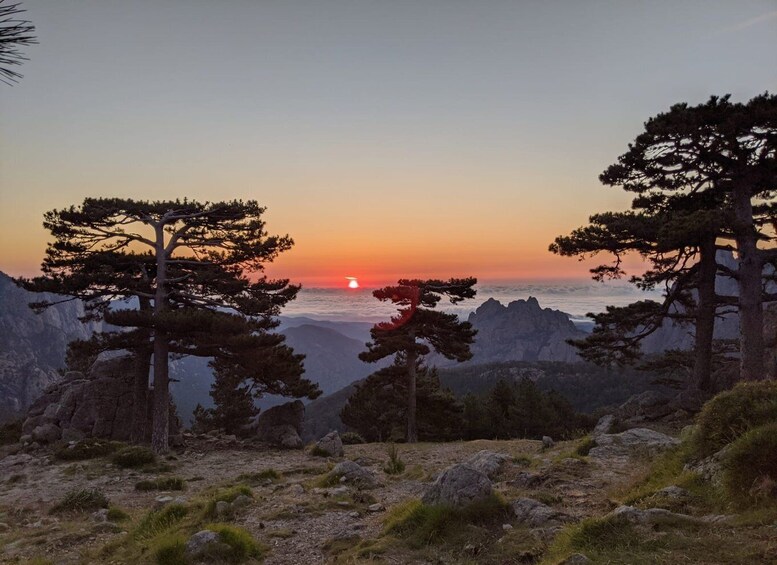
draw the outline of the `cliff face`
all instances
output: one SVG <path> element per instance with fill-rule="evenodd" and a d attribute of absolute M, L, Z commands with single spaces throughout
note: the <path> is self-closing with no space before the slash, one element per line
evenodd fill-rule
<path fill-rule="evenodd" d="M 88 338 L 95 329 L 95 324 L 83 324 L 77 318 L 84 314 L 82 302 L 70 301 L 50 308 L 40 314 L 36 314 L 28 307 L 28 303 L 45 299 L 54 299 L 53 295 L 30 293 L 16 286 L 8 275 L 0 273 L 0 420 L 13 418 L 21 414 L 43 391 L 46 387 L 59 380 L 58 369 L 63 368 L 67 344 L 72 340 Z"/>
<path fill-rule="evenodd" d="M 574 348 L 566 343 L 566 339 L 580 339 L 587 335 L 573 324 L 565 313 L 547 308 L 541 308 L 536 298 L 530 296 L 528 300 L 519 300 L 511 302 L 506 306 L 493 299 L 488 300 L 469 316 L 469 322 L 479 331 L 472 346 L 473 358 L 471 362 L 476 364 L 510 361 L 556 361 L 573 362 L 579 360 Z"/>

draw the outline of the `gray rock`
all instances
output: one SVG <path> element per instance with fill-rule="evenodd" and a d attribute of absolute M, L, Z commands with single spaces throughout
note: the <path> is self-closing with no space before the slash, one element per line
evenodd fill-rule
<path fill-rule="evenodd" d="M 656 494 L 663 497 L 677 500 L 681 500 L 691 498 L 691 493 L 687 490 L 683 488 L 679 487 L 675 485 L 670 485 L 658 491 Z"/>
<path fill-rule="evenodd" d="M 42 443 L 52 443 L 60 439 L 62 434 L 62 431 L 60 427 L 52 423 L 45 423 L 34 428 L 32 435 L 33 440 Z"/>
<path fill-rule="evenodd" d="M 543 436 L 542 438 L 543 448 L 546 449 L 552 448 L 555 444 L 554 440 L 549 436 Z"/>
<path fill-rule="evenodd" d="M 98 510 L 92 514 L 92 519 L 96 522 L 100 523 L 108 521 L 108 514 L 109 510 L 105 508 Z"/>
<path fill-rule="evenodd" d="M 340 482 L 344 484 L 350 484 L 362 489 L 365 488 L 373 488 L 377 486 L 377 481 L 371 471 L 364 468 L 352 461 L 347 460 L 339 463 L 334 467 L 330 473 L 331 476 L 338 477 Z"/>
<path fill-rule="evenodd" d="M 382 503 L 376 503 L 371 505 L 367 508 L 369 512 L 380 512 L 386 509 L 385 508 Z"/>
<path fill-rule="evenodd" d="M 654 525 L 669 522 L 674 523 L 681 522 L 691 524 L 699 524 L 704 523 L 702 519 L 696 518 L 692 516 L 672 512 L 668 510 L 660 508 L 652 508 L 644 510 L 629 506 L 621 506 L 614 510 L 610 515 L 615 520 L 627 523 L 636 524 Z"/>
<path fill-rule="evenodd" d="M 232 508 L 237 509 L 249 506 L 253 503 L 253 499 L 247 495 L 241 494 L 235 498 L 231 504 Z"/>
<path fill-rule="evenodd" d="M 611 413 L 600 418 L 597 423 L 591 434 L 594 439 L 601 435 L 608 434 L 610 433 L 615 423 L 615 418 Z"/>
<path fill-rule="evenodd" d="M 222 516 L 226 515 L 230 513 L 232 509 L 230 503 L 223 501 L 217 501 L 215 507 L 215 512 L 217 516 Z"/>
<path fill-rule="evenodd" d="M 424 504 L 446 504 L 456 506 L 463 506 L 488 497 L 492 494 L 492 484 L 489 478 L 483 473 L 466 465 L 458 464 L 445 469 L 428 489 L 421 499 Z"/>
<path fill-rule="evenodd" d="M 590 559 L 584 555 L 579 553 L 576 553 L 571 555 L 559 564 L 562 565 L 585 565 L 591 563 Z"/>
<path fill-rule="evenodd" d="M 689 463 L 684 466 L 684 470 L 693 472 L 698 474 L 704 479 L 716 485 L 721 485 L 723 476 L 723 463 L 730 448 L 730 444 L 719 451 L 710 456 L 700 460 Z"/>
<path fill-rule="evenodd" d="M 645 391 L 628 399 L 625 403 L 618 407 L 615 412 L 615 418 L 621 421 L 637 423 L 637 422 L 658 420 L 672 414 L 676 409 L 672 402 L 672 398 L 654 391 Z"/>
<path fill-rule="evenodd" d="M 316 442 L 316 448 L 334 457 L 342 457 L 344 453 L 343 445 L 339 434 L 336 430 L 328 433 Z"/>
<path fill-rule="evenodd" d="M 481 472 L 486 475 L 489 479 L 493 479 L 500 471 L 505 463 L 510 460 L 510 456 L 502 453 L 498 453 L 486 450 L 481 450 L 463 461 L 462 464 L 466 465 Z"/>
<path fill-rule="evenodd" d="M 208 530 L 202 530 L 192 535 L 187 541 L 185 547 L 185 557 L 192 560 L 195 560 L 205 555 L 215 549 L 230 549 L 227 545 L 220 541 L 219 535 L 215 532 Z"/>
<path fill-rule="evenodd" d="M 520 498 L 512 503 L 512 507 L 513 513 L 519 523 L 535 528 L 551 526 L 559 526 L 566 522 L 570 521 L 570 517 L 566 514 L 536 500 L 528 498 Z"/>
<path fill-rule="evenodd" d="M 299 495 L 304 494 L 305 491 L 303 486 L 302 485 L 297 483 L 298 484 L 294 484 L 289 487 L 289 492 L 292 494 Z"/>
<path fill-rule="evenodd" d="M 593 459 L 629 456 L 638 454 L 653 455 L 680 444 L 679 440 L 668 435 L 645 428 L 634 428 L 618 434 L 601 434 L 596 439 L 597 446 L 590 450 L 589 455 Z"/>
<path fill-rule="evenodd" d="M 159 509 L 169 504 L 174 500 L 172 496 L 168 496 L 164 495 L 165 496 L 157 496 L 155 499 L 155 508 Z"/>
<path fill-rule="evenodd" d="M 288 449 L 300 449 L 303 445 L 301 434 L 305 410 L 304 405 L 299 399 L 266 410 L 259 415 L 255 422 L 256 435 L 258 439 L 276 446 Z"/>

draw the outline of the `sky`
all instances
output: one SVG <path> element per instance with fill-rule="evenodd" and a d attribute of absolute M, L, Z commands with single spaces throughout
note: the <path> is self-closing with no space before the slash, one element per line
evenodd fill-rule
<path fill-rule="evenodd" d="M 777 0 L 567 1 L 413 0 L 309 1 L 23 0 L 27 18 L 36 25 L 39 44 L 25 49 L 24 78 L 13 87 L 0 84 L 0 270 L 15 275 L 36 274 L 48 239 L 41 220 L 45 211 L 77 204 L 89 195 L 143 199 L 254 199 L 265 205 L 268 231 L 293 236 L 296 246 L 268 268 L 268 274 L 312 286 L 346 286 L 348 275 L 367 285 L 387 284 L 400 277 L 476 276 L 484 281 L 584 279 L 591 265 L 548 253 L 549 242 L 583 224 L 592 213 L 627 208 L 631 198 L 618 188 L 601 186 L 596 177 L 625 151 L 646 119 L 678 102 L 703 103 L 712 95 L 730 94 L 738 102 L 777 88 Z"/>

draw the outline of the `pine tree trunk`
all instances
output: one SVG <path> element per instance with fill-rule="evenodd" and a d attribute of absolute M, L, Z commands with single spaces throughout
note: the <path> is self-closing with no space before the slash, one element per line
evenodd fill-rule
<path fill-rule="evenodd" d="M 701 242 L 698 288 L 698 302 L 696 315 L 695 340 L 695 356 L 693 374 L 693 387 L 700 391 L 706 392 L 711 390 L 712 349 L 715 322 L 716 304 L 715 285 L 717 270 L 715 237 L 713 236 Z"/>
<path fill-rule="evenodd" d="M 738 280 L 740 328 L 740 379 L 744 381 L 763 380 L 766 376 L 764 363 L 765 347 L 763 336 L 762 275 L 763 266 L 757 245 L 757 234 L 754 226 L 752 206 L 748 189 L 739 189 L 734 192 L 735 199 L 734 206 L 736 224 L 735 235 L 739 257 Z"/>
<path fill-rule="evenodd" d="M 146 431 L 148 416 L 148 395 L 149 369 L 152 353 L 152 349 L 145 347 L 139 349 L 136 353 L 133 369 L 134 373 L 133 404 L 132 429 L 131 432 L 131 442 L 137 444 L 146 442 Z"/>
<path fill-rule="evenodd" d="M 154 341 L 154 404 L 152 438 L 152 450 L 158 454 L 166 453 L 169 449 L 168 441 L 169 431 L 169 372 L 168 362 L 169 346 L 166 334 L 157 331 Z"/>
<path fill-rule="evenodd" d="M 407 443 L 417 443 L 418 439 L 417 433 L 416 414 L 416 406 L 417 402 L 416 395 L 416 380 L 417 382 L 416 366 L 417 356 L 415 352 L 409 352 L 407 356 L 408 392 L 407 421 Z"/>

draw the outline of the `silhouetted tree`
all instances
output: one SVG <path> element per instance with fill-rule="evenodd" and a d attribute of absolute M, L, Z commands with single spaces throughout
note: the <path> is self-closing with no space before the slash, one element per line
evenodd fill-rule
<path fill-rule="evenodd" d="M 110 317 L 116 325 L 149 330 L 153 349 L 154 407 L 152 446 L 156 452 L 168 451 L 169 353 L 204 355 L 211 353 L 222 355 L 241 340 L 266 339 L 282 306 L 295 297 L 299 287 L 289 284 L 287 280 L 249 279 L 249 275 L 262 272 L 264 265 L 294 244 L 288 236 L 268 236 L 262 216 L 265 210 L 254 201 L 203 203 L 191 201 L 144 201 L 86 198 L 81 206 L 47 212 L 43 225 L 54 235 L 42 267 L 44 276 L 25 283 L 29 286 L 82 298 L 89 302 L 91 311 Z M 248 318 L 250 327 L 238 323 L 229 343 L 214 341 L 215 334 L 204 332 L 202 323 L 225 324 L 225 318 L 211 314 L 219 310 L 236 312 Z M 110 302 L 118 298 L 137 298 L 141 308 L 110 309 Z M 242 359 L 258 360 L 245 352 L 230 358 L 236 368 L 243 368 Z M 114 264 L 141 257 L 136 268 L 116 269 Z M 206 311 L 203 319 L 196 311 Z M 300 358 L 289 362 L 300 364 Z M 260 363 L 252 368 L 260 371 Z M 284 339 L 276 336 L 277 344 Z"/>
<path fill-rule="evenodd" d="M 358 355 L 363 361 L 374 362 L 389 356 L 395 356 L 395 364 L 405 366 L 404 375 L 407 380 L 407 442 L 412 443 L 418 440 L 416 420 L 416 390 L 417 366 L 421 359 L 433 350 L 447 358 L 463 361 L 471 358 L 470 346 L 476 332 L 468 322 L 460 322 L 456 315 L 433 310 L 444 296 L 453 304 L 475 296 L 476 278 L 453 279 L 447 280 L 400 280 L 397 285 L 375 290 L 372 295 L 382 301 L 390 301 L 398 307 L 398 314 L 388 322 L 378 323 L 371 330 L 372 341 L 367 344 L 368 350 Z"/>
<path fill-rule="evenodd" d="M 11 68 L 19 65 L 27 59 L 18 47 L 37 43 L 34 33 L 35 29 L 31 22 L 15 18 L 25 11 L 20 8 L 20 3 L 6 4 L 5 0 L 0 0 L 0 80 L 8 85 L 16 82 L 23 76 Z"/>

